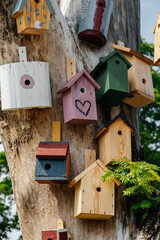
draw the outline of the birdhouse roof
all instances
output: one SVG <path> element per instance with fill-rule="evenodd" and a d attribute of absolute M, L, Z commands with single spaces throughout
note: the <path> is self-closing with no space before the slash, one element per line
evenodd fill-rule
<path fill-rule="evenodd" d="M 66 158 L 68 152 L 69 144 L 68 142 L 40 142 L 40 143 L 37 149 L 36 156 L 38 159 L 49 158 Z"/>
<path fill-rule="evenodd" d="M 153 32 L 155 35 L 157 25 L 160 24 L 160 11 L 156 22 L 156 24 Z"/>
<path fill-rule="evenodd" d="M 120 46 L 115 44 L 111 44 L 111 46 L 112 48 L 120 50 L 122 52 L 123 52 L 133 55 L 147 63 L 150 63 L 148 64 L 153 65 L 153 61 L 142 54 L 137 52 L 134 50 L 130 48 Z"/>
<path fill-rule="evenodd" d="M 28 0 L 18 0 L 14 10 L 12 14 L 12 17 L 16 18 L 19 14 L 21 14 L 23 10 L 26 5 Z M 53 16 L 55 13 L 51 3 L 50 0 L 46 0 L 46 2 L 50 11 L 50 12 Z"/>
<path fill-rule="evenodd" d="M 105 172 L 108 170 L 103 163 L 99 160 L 96 161 L 81 173 L 70 182 L 68 186 L 71 188 L 84 177 L 92 170 L 96 167 L 98 166 L 102 168 L 104 171 Z M 115 178 L 113 180 L 115 183 L 117 187 L 121 184 L 119 180 Z"/>
<path fill-rule="evenodd" d="M 135 132 L 134 131 L 134 129 L 124 116 L 121 114 L 118 115 L 103 127 L 103 128 L 94 138 L 96 139 L 100 137 L 108 128 L 110 126 L 116 121 L 119 119 L 120 119 L 131 129 L 131 133 Z"/>
<path fill-rule="evenodd" d="M 81 77 L 82 75 L 86 76 L 84 77 L 88 79 L 88 80 L 95 88 L 97 90 L 101 88 L 97 82 L 92 78 L 86 70 L 83 70 L 77 74 L 70 79 L 57 93 L 58 94 L 60 94 L 64 92 L 73 86 Z"/>
<path fill-rule="evenodd" d="M 123 61 L 127 64 L 128 69 L 132 66 L 128 60 L 122 55 L 120 51 L 116 50 L 114 51 L 106 57 L 100 58 L 100 60 L 98 64 L 92 71 L 91 73 L 90 73 L 93 77 L 95 73 L 102 67 L 105 62 L 106 62 L 115 55 L 116 55 L 118 54 Z"/>

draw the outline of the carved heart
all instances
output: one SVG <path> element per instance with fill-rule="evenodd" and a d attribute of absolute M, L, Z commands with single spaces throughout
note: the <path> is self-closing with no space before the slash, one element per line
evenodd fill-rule
<path fill-rule="evenodd" d="M 91 102 L 87 101 L 86 101 L 83 103 L 82 104 L 80 100 L 75 100 L 75 105 L 78 110 L 85 116 L 88 116 L 89 113 L 91 108 Z"/>

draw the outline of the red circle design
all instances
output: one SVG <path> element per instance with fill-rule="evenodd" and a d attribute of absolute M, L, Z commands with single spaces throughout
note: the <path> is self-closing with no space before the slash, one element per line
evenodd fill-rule
<path fill-rule="evenodd" d="M 33 79 L 30 75 L 25 75 L 27 74 L 23 75 L 20 79 L 20 83 L 23 88 L 28 89 L 32 89 L 35 84 L 35 83 Z M 27 81 L 31 82 L 28 84 L 24 83 Z"/>

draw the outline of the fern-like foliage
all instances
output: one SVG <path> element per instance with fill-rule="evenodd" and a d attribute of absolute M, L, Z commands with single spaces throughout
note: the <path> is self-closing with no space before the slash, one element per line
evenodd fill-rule
<path fill-rule="evenodd" d="M 120 181 L 126 185 L 126 189 L 123 191 L 123 195 L 127 197 L 131 198 L 133 203 L 132 206 L 133 211 L 142 213 L 142 219 L 144 219 L 148 216 L 149 210 L 154 208 L 154 210 L 159 208 L 160 206 L 160 193 L 159 189 L 160 185 L 160 175 L 159 177 L 160 168 L 156 165 L 150 164 L 146 162 L 133 162 L 129 161 L 126 157 L 122 160 L 113 160 L 113 162 L 111 166 L 107 166 L 109 170 L 102 176 L 102 180 L 105 181 L 111 181 L 115 178 L 119 179 Z"/>

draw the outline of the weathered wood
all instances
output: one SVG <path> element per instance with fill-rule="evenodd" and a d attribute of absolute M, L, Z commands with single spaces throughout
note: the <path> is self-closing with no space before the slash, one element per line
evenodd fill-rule
<path fill-rule="evenodd" d="M 76 63 L 75 58 L 67 57 L 66 58 L 66 67 L 67 77 L 67 81 L 69 81 L 75 74 L 76 76 Z"/>
<path fill-rule="evenodd" d="M 130 95 L 126 97 L 123 101 L 127 104 L 137 108 L 139 108 L 149 104 L 155 101 L 153 86 L 151 70 L 151 65 L 153 65 L 153 61 L 132 49 L 112 44 L 111 43 L 111 47 L 120 50 L 125 57 L 132 65 L 132 66 L 128 71 L 128 76 L 130 92 Z"/>
<path fill-rule="evenodd" d="M 74 1 L 68 0 L 61 1 L 61 13 L 55 0 L 52 0 L 56 13 L 51 22 L 50 31 L 41 36 L 24 36 L 17 35 L 15 20 L 10 17 L 17 0 L 2 0 L 0 11 L 0 46 L 1 44 L 0 65 L 18 61 L 18 46 L 26 46 L 28 50 L 28 61 L 45 61 L 49 63 L 50 67 L 50 78 L 52 90 L 53 109 L 37 109 L 0 112 L 0 132 L 9 165 L 16 202 L 23 236 L 23 240 L 41 240 L 41 231 L 45 229 L 52 229 L 57 227 L 57 218 L 64 218 L 66 227 L 71 233 L 73 240 L 82 240 L 87 239 L 92 240 L 99 239 L 104 240 L 109 239 L 113 240 L 126 239 L 130 239 L 135 240 L 138 236 L 138 230 L 135 231 L 133 216 L 129 217 L 129 212 L 127 205 L 122 196 L 122 188 L 118 190 L 116 200 L 116 216 L 106 221 L 90 221 L 73 218 L 74 200 L 74 190 L 65 185 L 52 186 L 48 185 L 41 185 L 34 181 L 35 171 L 35 160 L 36 150 L 40 141 L 47 141 L 52 139 L 52 121 L 56 120 L 63 121 L 63 111 L 61 97 L 58 97 L 56 93 L 66 82 L 66 72 L 65 57 L 72 56 L 76 58 L 77 72 L 85 68 L 89 72 L 94 68 L 99 61 L 99 58 L 107 55 L 111 52 L 110 43 L 120 40 L 126 45 L 139 51 L 139 0 L 131 1 L 128 5 L 128 1 L 123 0 L 114 2 L 114 7 L 112 12 L 111 21 L 107 43 L 104 47 L 98 48 L 92 48 L 78 41 L 77 37 L 77 31 L 81 16 L 83 1 Z M 105 117 L 105 109 L 98 106 L 98 116 L 99 120 L 95 123 L 87 126 L 72 126 L 62 125 L 63 135 L 62 141 L 69 141 L 71 154 L 71 178 L 73 178 L 84 170 L 84 148 L 98 149 L 98 143 L 93 138 L 106 122 Z M 123 109 L 127 117 L 136 129 L 135 134 L 136 147 L 138 150 L 140 145 L 139 138 L 139 127 L 138 111 L 124 104 L 116 108 L 111 108 L 111 119 L 118 114 L 116 113 Z"/>
<path fill-rule="evenodd" d="M 64 229 L 64 220 L 62 219 L 58 219 L 57 222 L 57 229 Z"/>
<path fill-rule="evenodd" d="M 92 163 L 96 161 L 96 150 L 85 149 L 85 156 L 84 169 L 87 169 Z"/>
<path fill-rule="evenodd" d="M 61 142 L 61 122 L 59 121 L 53 121 L 52 124 L 52 141 L 55 142 Z"/>

